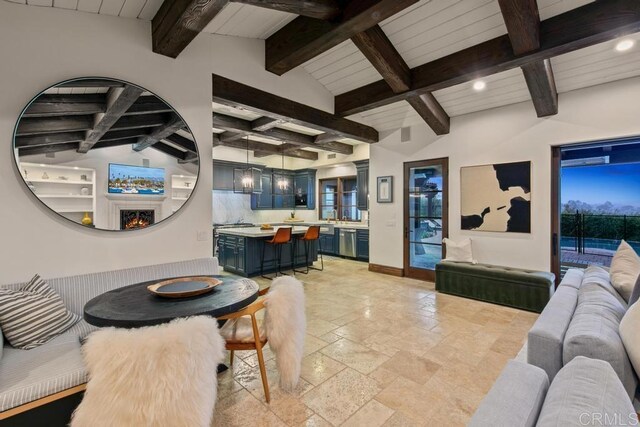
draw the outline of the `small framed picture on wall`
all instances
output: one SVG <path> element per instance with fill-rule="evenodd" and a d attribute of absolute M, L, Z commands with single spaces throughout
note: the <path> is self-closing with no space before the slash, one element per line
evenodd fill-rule
<path fill-rule="evenodd" d="M 393 176 L 383 176 L 377 178 L 377 203 L 393 203 Z"/>

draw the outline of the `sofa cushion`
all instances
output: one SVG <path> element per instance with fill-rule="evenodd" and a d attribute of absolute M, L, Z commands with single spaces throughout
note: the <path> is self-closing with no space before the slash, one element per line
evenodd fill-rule
<path fill-rule="evenodd" d="M 30 350 L 22 350 L 9 347 L 5 347 L 2 361 L 0 365 L 0 411 L 4 411 L 84 383 L 87 379 L 77 334 L 68 331 L 41 346 Z"/>
<path fill-rule="evenodd" d="M 565 365 L 572 361 L 576 356 L 584 356 L 609 362 L 631 396 L 636 388 L 637 380 L 619 334 L 619 325 L 626 311 L 625 307 L 609 292 L 596 283 L 582 285 L 578 292 L 578 303 L 564 340 L 563 349 L 563 361 Z"/>
<path fill-rule="evenodd" d="M 626 241 L 622 240 L 611 262 L 610 272 L 611 278 L 611 282 L 614 287 L 622 296 L 627 301 L 630 299 L 633 288 L 640 273 L 640 257 L 630 245 Z"/>
<path fill-rule="evenodd" d="M 599 266 L 590 266 L 585 270 L 582 282 L 582 284 L 596 284 L 598 285 L 607 291 L 612 295 L 620 302 L 622 306 L 627 307 L 627 300 L 622 297 L 614 287 L 611 282 L 610 273 L 603 268 Z"/>
<path fill-rule="evenodd" d="M 637 417 L 631 401 L 616 374 L 608 363 L 600 360 L 591 359 L 584 357 L 576 357 L 559 372 L 550 386 L 539 416 L 537 426 L 543 427 L 599 425 L 637 425 Z"/>
<path fill-rule="evenodd" d="M 634 286 L 631 296 L 628 302 L 628 306 L 630 307 L 636 302 L 640 299 L 640 275 L 639 275 Z"/>
<path fill-rule="evenodd" d="M 510 360 L 474 414 L 468 425 L 474 427 L 495 427 L 520 426 L 524 427 L 535 426 L 540 411 L 550 383 L 545 372 L 541 369 L 526 363 Z"/>
<path fill-rule="evenodd" d="M 638 325 L 640 325 L 640 304 L 636 303 L 631 306 L 627 311 L 622 320 L 619 327 L 619 332 L 626 351 L 633 366 L 636 372 L 640 372 L 640 336 L 638 333 Z"/>
<path fill-rule="evenodd" d="M 0 289 L 0 323 L 4 334 L 13 347 L 28 350 L 41 345 L 64 332 L 80 320 L 78 315 L 67 310 L 61 299 L 37 274 L 33 279 L 19 290 Z"/>

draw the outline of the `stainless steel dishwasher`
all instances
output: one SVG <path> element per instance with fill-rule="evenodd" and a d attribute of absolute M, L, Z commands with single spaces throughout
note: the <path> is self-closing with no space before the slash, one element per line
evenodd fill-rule
<path fill-rule="evenodd" d="M 356 229 L 340 228 L 339 235 L 339 255 L 347 257 L 356 258 Z"/>

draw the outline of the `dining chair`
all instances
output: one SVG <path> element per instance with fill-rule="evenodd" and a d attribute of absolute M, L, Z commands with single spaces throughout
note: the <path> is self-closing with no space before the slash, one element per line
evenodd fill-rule
<path fill-rule="evenodd" d="M 207 315 L 188 318 L 178 318 L 167 324 L 131 329 L 109 327 L 93 332 L 82 347 L 89 378 L 83 399 L 72 416 L 71 427 L 155 426 L 196 427 L 209 427 L 212 421 L 217 394 L 217 367 L 224 359 L 224 341 L 219 333 L 216 319 Z"/>
<path fill-rule="evenodd" d="M 268 341 L 276 359 L 276 363 L 280 377 L 280 388 L 286 391 L 292 391 L 299 381 L 303 351 L 306 322 L 304 303 L 304 291 L 302 283 L 293 277 L 279 277 L 274 280 L 271 287 L 261 290 L 259 294 L 261 298 L 238 312 L 219 317 L 218 320 L 227 320 L 220 330 L 221 335 L 226 342 L 226 348 L 230 353 L 230 365 L 233 365 L 235 351 L 242 350 L 256 350 L 258 361 L 266 402 L 270 403 L 270 393 L 264 358 L 263 349 Z M 258 313 L 264 309 L 264 316 L 259 318 Z"/>

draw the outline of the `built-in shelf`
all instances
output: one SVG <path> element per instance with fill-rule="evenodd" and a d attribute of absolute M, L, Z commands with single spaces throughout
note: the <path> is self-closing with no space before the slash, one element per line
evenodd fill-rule
<path fill-rule="evenodd" d="M 171 191 L 172 211 L 175 212 L 188 200 L 197 181 L 197 177 L 188 175 L 171 175 Z"/>
<path fill-rule="evenodd" d="M 53 179 L 27 179 L 28 182 L 35 183 L 49 183 L 56 184 L 79 185 L 92 185 L 93 183 L 94 182 L 86 181 L 65 180 Z"/>
<path fill-rule="evenodd" d="M 76 198 L 81 199 L 91 199 L 94 197 L 91 195 L 77 195 L 71 194 L 73 195 L 55 194 L 40 194 L 36 193 L 36 195 L 40 198 L 58 198 L 65 199 L 63 198 L 74 199 Z"/>
<path fill-rule="evenodd" d="M 82 213 L 90 213 L 95 223 L 96 203 L 96 194 L 95 189 L 96 173 L 95 169 L 72 166 L 20 162 L 20 171 L 28 186 L 39 199 L 54 211 L 76 222 L 80 222 Z"/>

